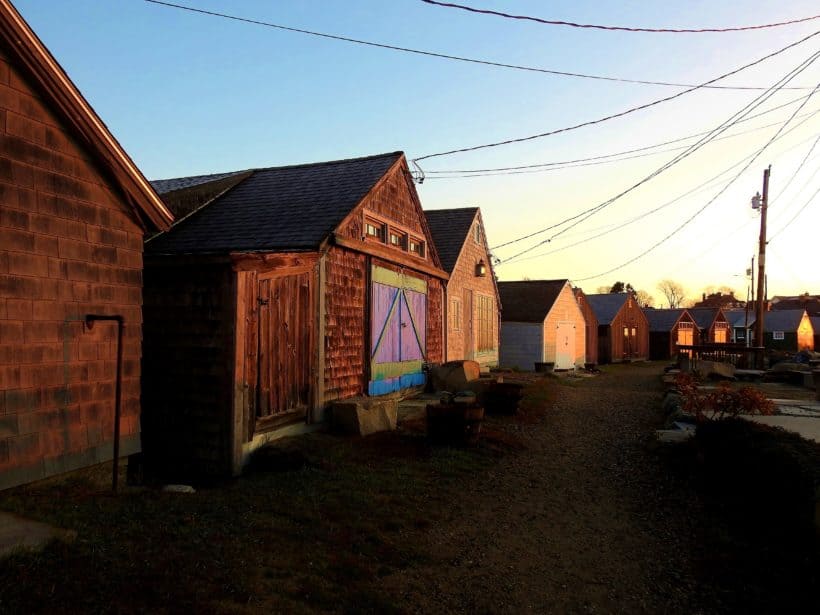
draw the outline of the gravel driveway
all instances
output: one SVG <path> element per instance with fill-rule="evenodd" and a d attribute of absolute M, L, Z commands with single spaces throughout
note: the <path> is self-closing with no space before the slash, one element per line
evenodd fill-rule
<path fill-rule="evenodd" d="M 506 456 L 489 472 L 464 485 L 461 501 L 448 503 L 450 514 L 435 530 L 426 533 L 427 549 L 438 556 L 436 563 L 385 580 L 402 606 L 425 612 L 467 611 L 472 612 L 670 612 L 699 610 L 692 598 L 695 582 L 689 563 L 692 559 L 689 527 L 693 505 L 680 485 L 674 485 L 649 444 L 660 421 L 660 366 L 613 366 L 601 376 L 558 385 L 557 398 L 542 420 L 529 426 L 506 422 L 503 430 L 516 432 L 526 446 L 522 453 Z"/>

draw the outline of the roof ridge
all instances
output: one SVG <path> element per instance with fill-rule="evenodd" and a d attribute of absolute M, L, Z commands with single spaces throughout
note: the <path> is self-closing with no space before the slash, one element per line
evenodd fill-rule
<path fill-rule="evenodd" d="M 477 211 L 481 208 L 477 206 L 466 206 L 464 207 L 449 208 L 439 209 L 425 209 L 425 214 L 430 213 L 447 213 L 459 211 Z"/>
<path fill-rule="evenodd" d="M 558 282 L 566 282 L 569 280 L 566 278 L 559 279 L 539 280 L 515 280 L 503 281 L 499 280 L 499 284 L 516 283 L 535 283 Z"/>
<path fill-rule="evenodd" d="M 226 171 L 194 175 L 190 175 L 150 180 L 153 181 L 164 181 L 188 179 L 221 175 L 222 176 L 247 172 L 255 172 L 273 170 L 278 170 L 309 167 L 314 166 L 326 166 L 345 163 L 363 161 L 394 156 L 399 156 L 404 155 L 403 151 L 398 150 L 393 152 L 388 152 L 366 156 L 325 161 L 318 161 L 307 163 L 301 163 L 277 166 L 255 167 L 230 171 Z"/>

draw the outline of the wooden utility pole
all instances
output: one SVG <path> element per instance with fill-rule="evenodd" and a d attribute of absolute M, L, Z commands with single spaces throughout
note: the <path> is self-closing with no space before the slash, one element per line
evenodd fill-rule
<path fill-rule="evenodd" d="M 765 258 L 767 229 L 766 229 L 769 181 L 771 166 L 764 170 L 763 183 L 763 191 L 760 205 L 761 213 L 761 219 L 759 243 L 758 265 L 757 288 L 757 296 L 755 330 L 755 346 L 760 347 L 764 346 L 764 302 Z M 763 355 L 761 353 L 758 359 L 759 363 L 758 367 L 762 370 Z"/>

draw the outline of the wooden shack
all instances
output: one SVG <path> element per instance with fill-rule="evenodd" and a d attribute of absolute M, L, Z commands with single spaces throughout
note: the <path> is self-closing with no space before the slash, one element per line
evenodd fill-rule
<path fill-rule="evenodd" d="M 648 359 L 649 353 L 649 324 L 644 313 L 631 293 L 606 293 L 602 294 L 587 295 L 587 299 L 595 314 L 599 324 L 598 328 L 599 362 L 605 363 Z"/>
<path fill-rule="evenodd" d="M 581 288 L 574 288 L 576 300 L 583 314 L 585 322 L 585 344 L 586 364 L 595 365 L 598 363 L 598 322 L 593 309 L 590 305 L 585 294 Z"/>
<path fill-rule="evenodd" d="M 788 352 L 797 352 L 801 350 L 815 350 L 815 331 L 810 318 L 804 309 L 786 309 L 775 311 L 764 312 L 764 341 L 763 346 L 768 350 Z M 754 332 L 754 323 L 751 324 L 752 330 Z"/>
<path fill-rule="evenodd" d="M 649 324 L 649 359 L 654 360 L 667 360 L 677 355 L 677 345 L 693 345 L 698 343 L 699 337 L 698 329 L 690 313 L 685 309 L 664 309 L 644 308 L 644 313 Z"/>
<path fill-rule="evenodd" d="M 498 365 L 500 316 L 500 303 L 495 277 L 480 210 L 475 207 L 425 211 L 428 224 L 443 267 L 450 277 L 447 283 L 445 308 L 446 336 L 445 356 L 448 361 L 465 359 L 477 361 L 483 369 Z"/>
<path fill-rule="evenodd" d="M 391 393 L 424 384 L 423 364 L 443 361 L 444 339 L 443 309 L 445 273 L 441 267 L 403 152 L 396 152 L 369 157 L 154 182 L 170 207 L 192 212 L 168 232 L 150 240 L 146 246 L 144 425 L 147 462 L 183 477 L 199 474 L 237 474 L 253 449 L 276 437 L 304 430 L 305 426 L 322 420 L 328 402 L 359 396 Z"/>
<path fill-rule="evenodd" d="M 689 308 L 688 310 L 697 325 L 699 332 L 699 339 L 698 343 L 702 344 L 727 343 L 731 340 L 732 333 L 730 325 L 722 308 Z"/>
<path fill-rule="evenodd" d="M 498 286 L 503 308 L 502 315 L 500 360 L 501 366 L 532 370 L 538 364 L 549 364 L 559 370 L 583 367 L 586 361 L 585 348 L 585 323 L 583 314 L 575 298 L 572 287 L 567 279 L 555 280 L 498 282 Z"/>
<path fill-rule="evenodd" d="M 115 394 L 121 387 L 120 454 L 126 455 L 140 451 L 140 389 L 142 270 L 143 233 L 168 227 L 172 218 L 168 210 L 50 53 L 8 1 L 0 0 L 0 239 L 0 490 L 112 459 L 115 436 Z M 121 344 L 116 320 L 85 325 L 89 314 L 123 321 Z M 121 373 L 118 379 L 118 349 L 122 354 Z"/>

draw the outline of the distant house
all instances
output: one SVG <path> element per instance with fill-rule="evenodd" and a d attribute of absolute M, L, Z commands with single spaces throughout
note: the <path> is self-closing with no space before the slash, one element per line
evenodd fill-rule
<path fill-rule="evenodd" d="M 153 182 L 171 208 L 192 212 L 168 231 L 146 243 L 144 352 L 146 359 L 143 393 L 146 457 L 182 478 L 197 474 L 237 474 L 254 448 L 284 433 L 295 433 L 323 419 L 325 407 L 334 400 L 399 391 L 424 384 L 423 363 L 444 360 L 444 282 L 448 277 L 441 267 L 403 152 L 395 152 L 369 157 Z"/>
<path fill-rule="evenodd" d="M 787 310 L 769 311 L 764 314 L 764 347 L 769 350 L 792 352 L 797 352 L 801 350 L 813 350 L 815 330 L 810 319 L 805 310 L 796 309 L 794 310 Z"/>
<path fill-rule="evenodd" d="M 810 317 L 810 324 L 812 325 L 814 336 L 814 350 L 817 351 L 820 349 L 820 315 L 815 317 Z"/>
<path fill-rule="evenodd" d="M 698 337 L 698 329 L 690 313 L 685 309 L 660 309 L 644 308 L 644 313 L 649 324 L 649 358 L 653 360 L 668 360 L 677 354 L 677 346 L 682 345 L 693 345 L 697 343 Z"/>
<path fill-rule="evenodd" d="M 499 282 L 498 286 L 503 307 L 502 316 L 500 362 L 504 367 L 517 367 L 528 370 L 533 369 L 536 363 L 552 363 L 555 369 L 571 369 L 584 366 L 585 360 L 585 322 L 568 279 L 555 280 Z"/>
<path fill-rule="evenodd" d="M 751 326 L 755 319 L 754 308 L 752 305 L 748 309 L 723 309 L 729 328 L 730 333 L 729 342 L 737 344 L 747 344 L 747 339 L 751 340 L 750 332 Z"/>
<path fill-rule="evenodd" d="M 647 359 L 649 355 L 649 324 L 644 313 L 631 293 L 605 293 L 601 294 L 587 295 L 588 301 L 593 310 L 598 321 L 598 357 L 600 363 L 605 363 Z"/>
<path fill-rule="evenodd" d="M 585 322 L 586 346 L 586 363 L 594 365 L 598 363 L 598 322 L 593 309 L 590 305 L 585 294 L 581 288 L 575 288 L 574 291 L 577 302 L 584 316 Z"/>
<path fill-rule="evenodd" d="M 805 292 L 803 295 L 789 296 L 775 296 L 769 302 L 770 310 L 775 311 L 799 309 L 806 310 L 809 316 L 820 316 L 820 295 L 811 295 Z"/>
<path fill-rule="evenodd" d="M 719 343 L 729 343 L 731 335 L 730 327 L 722 308 L 689 308 L 688 310 L 698 327 L 699 331 L 699 339 L 698 343 L 702 344 Z"/>
<path fill-rule="evenodd" d="M 482 367 L 498 366 L 500 312 L 499 297 L 480 210 L 478 207 L 426 211 L 425 216 L 443 268 L 450 276 L 446 289 L 446 361 L 466 359 L 477 361 Z"/>
<path fill-rule="evenodd" d="M 726 308 L 728 309 L 745 307 L 745 301 L 739 299 L 734 296 L 734 291 L 727 294 L 719 292 L 709 294 L 703 293 L 701 301 L 695 303 L 692 308 Z"/>
<path fill-rule="evenodd" d="M 119 454 L 127 455 L 140 451 L 140 381 L 143 259 L 143 234 L 167 228 L 173 216 L 37 36 L 7 0 L 0 0 L 0 239 L 0 490 L 112 459 L 115 439 L 115 398 L 120 388 Z M 86 323 L 87 314 L 122 320 L 122 338 L 117 321 Z M 118 350 L 122 357 L 121 379 L 117 370 Z"/>

